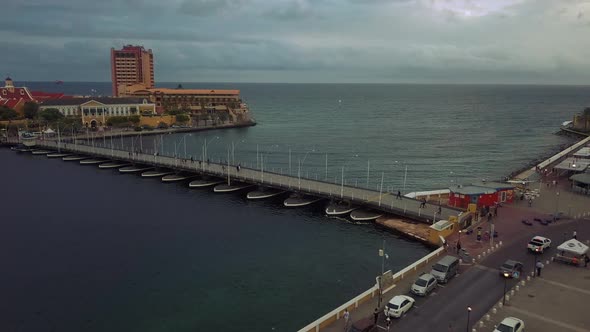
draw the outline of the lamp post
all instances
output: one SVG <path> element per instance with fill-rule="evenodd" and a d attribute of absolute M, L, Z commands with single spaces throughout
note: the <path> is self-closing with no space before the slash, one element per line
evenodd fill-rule
<path fill-rule="evenodd" d="M 219 139 L 219 136 L 216 136 L 210 139 L 205 142 L 204 151 L 204 158 L 203 162 L 205 162 L 207 160 L 208 156 L 208 145 L 214 140 Z"/>
<path fill-rule="evenodd" d="M 470 314 L 472 310 L 472 308 L 471 307 L 467 307 L 467 319 L 466 332 L 469 332 L 470 318 Z"/>
<path fill-rule="evenodd" d="M 502 304 L 505 305 L 506 298 L 507 286 L 507 280 L 509 276 L 509 274 L 508 272 L 504 272 L 503 274 L 504 280 L 504 287 L 503 300 Z"/>
<path fill-rule="evenodd" d="M 379 249 L 379 256 L 382 258 L 381 273 L 378 279 L 379 283 L 379 290 L 378 307 L 380 307 L 381 306 L 383 289 L 382 288 L 382 278 L 384 274 L 384 262 L 387 257 L 388 259 L 388 255 L 385 252 L 385 240 L 383 240 L 381 249 Z"/>
<path fill-rule="evenodd" d="M 556 193 L 556 201 L 555 218 L 559 217 L 558 216 L 559 210 L 559 201 L 560 193 L 558 190 Z"/>
<path fill-rule="evenodd" d="M 301 167 L 309 153 L 310 152 L 315 152 L 315 150 L 313 149 L 311 150 L 306 152 L 306 153 L 304 156 L 303 160 L 299 159 L 298 162 L 298 187 L 300 191 L 301 185 Z"/>
<path fill-rule="evenodd" d="M 240 143 L 244 143 L 245 141 L 246 140 L 242 140 L 235 143 L 232 141 L 231 149 L 232 151 L 232 162 L 235 166 L 235 149 Z"/>
<path fill-rule="evenodd" d="M 360 156 L 357 154 L 355 154 L 347 160 L 346 160 L 342 166 L 341 179 L 341 200 L 343 197 L 344 177 L 344 170 L 347 164 L 354 158 Z"/>

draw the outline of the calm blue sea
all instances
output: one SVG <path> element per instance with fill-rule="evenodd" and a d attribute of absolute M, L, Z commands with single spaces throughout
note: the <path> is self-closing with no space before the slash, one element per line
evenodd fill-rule
<path fill-rule="evenodd" d="M 282 209 L 280 200 L 250 203 L 241 195 L 216 195 L 204 190 L 191 190 L 181 185 L 164 185 L 159 182 L 40 157 L 21 155 L 2 149 L 0 157 L 4 177 L 0 243 L 0 257 L 5 266 L 0 277 L 0 330 L 31 331 L 294 331 L 369 287 L 381 268 L 377 251 L 384 238 L 389 256 L 386 269 L 399 269 L 427 253 L 429 249 L 371 225 L 356 225 L 322 216 L 321 207 L 295 210 Z M 378 187 L 383 173 L 384 188 L 402 189 L 407 165 L 406 191 L 439 188 L 458 182 L 500 178 L 570 141 L 554 134 L 560 124 L 587 105 L 590 87 L 554 86 L 286 84 L 284 84 L 258 84 L 182 83 L 185 88 L 239 88 L 258 123 L 256 127 L 164 136 L 165 153 L 184 152 L 185 141 L 188 155 L 199 156 L 204 140 L 208 140 L 211 159 L 227 160 L 227 148 L 234 142 L 236 160 L 247 166 L 263 159 L 267 170 L 297 174 L 300 168 L 303 176 L 324 178 L 326 155 L 328 160 L 328 179 L 340 178 L 343 172 L 347 183 L 368 186 Z M 54 83 L 32 82 L 25 84 L 35 90 L 60 91 L 72 94 L 110 94 L 110 83 Z M 144 137 L 146 145 L 158 137 Z M 177 83 L 161 84 L 175 88 Z"/>

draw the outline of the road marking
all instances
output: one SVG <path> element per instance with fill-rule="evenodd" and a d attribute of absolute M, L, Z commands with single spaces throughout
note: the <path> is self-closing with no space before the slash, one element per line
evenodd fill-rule
<path fill-rule="evenodd" d="M 590 330 L 589 330 L 575 326 L 559 321 L 554 320 L 541 315 L 538 315 L 525 310 L 514 307 L 510 307 L 510 309 L 522 314 L 527 315 L 538 320 L 539 320 L 551 323 L 570 330 L 578 332 L 590 332 Z"/>
<path fill-rule="evenodd" d="M 536 278 L 536 279 L 553 285 L 564 288 L 574 291 L 586 294 L 586 295 L 590 295 L 590 291 L 571 286 L 557 282 L 541 278 Z"/>

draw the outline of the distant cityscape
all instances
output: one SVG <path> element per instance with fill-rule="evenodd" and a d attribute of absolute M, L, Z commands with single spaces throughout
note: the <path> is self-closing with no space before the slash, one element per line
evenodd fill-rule
<path fill-rule="evenodd" d="M 180 124 L 190 127 L 215 126 L 221 124 L 253 124 L 247 104 L 241 99 L 239 90 L 183 89 L 181 85 L 174 89 L 155 87 L 153 56 L 152 49 L 147 50 L 142 46 L 126 45 L 119 49 L 111 48 L 111 58 L 112 96 L 72 96 L 61 93 L 52 93 L 40 91 L 30 91 L 26 86 L 16 87 L 11 77 L 6 77 L 4 87 L 0 88 L 0 108 L 14 111 L 11 116 L 4 116 L 2 120 L 15 120 L 27 118 L 25 108 L 31 107 L 41 111 L 50 109 L 59 111 L 63 116 L 79 118 L 82 126 L 93 129 L 101 130 L 110 125 L 114 117 L 123 117 L 138 116 L 140 121 L 134 121 L 145 127 L 168 127 L 174 124 Z M 60 81 L 55 84 L 64 83 Z"/>

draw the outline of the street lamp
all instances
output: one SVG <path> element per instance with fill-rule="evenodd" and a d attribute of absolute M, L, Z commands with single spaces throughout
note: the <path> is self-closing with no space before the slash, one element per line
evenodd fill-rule
<path fill-rule="evenodd" d="M 509 276 L 510 276 L 508 272 L 504 272 L 503 274 L 504 280 L 504 286 L 503 303 L 501 304 L 505 305 L 506 298 L 507 286 L 507 280 Z"/>
<path fill-rule="evenodd" d="M 208 151 L 207 149 L 209 144 L 214 140 L 219 139 L 219 136 L 216 136 L 210 139 L 211 140 L 206 140 L 204 147 L 204 160 L 202 161 L 206 161 L 206 160 L 208 156 Z"/>
<path fill-rule="evenodd" d="M 467 307 L 467 319 L 466 332 L 469 332 L 470 318 L 470 314 L 472 310 L 472 308 L 471 307 Z"/>
<path fill-rule="evenodd" d="M 235 148 L 241 143 L 247 142 L 244 140 L 238 141 L 240 142 L 234 143 L 232 140 L 232 147 L 231 145 L 232 153 L 232 161 L 235 166 Z"/>
<path fill-rule="evenodd" d="M 379 283 L 379 290 L 378 307 L 380 307 L 381 306 L 383 290 L 382 287 L 382 278 L 384 274 L 384 263 L 385 259 L 388 259 L 388 255 L 385 252 L 385 240 L 383 240 L 382 247 L 379 251 L 379 255 L 382 259 L 382 265 L 381 274 L 378 279 Z"/>
<path fill-rule="evenodd" d="M 559 208 L 559 201 L 560 193 L 558 190 L 556 193 L 556 202 L 555 217 L 553 218 L 557 218 L 558 216 L 559 210 L 558 212 Z"/>
<path fill-rule="evenodd" d="M 360 156 L 357 154 L 355 154 L 346 161 L 344 163 L 342 166 L 341 181 L 341 199 L 343 198 L 343 194 L 344 180 L 344 169 L 349 162 L 354 158 Z"/>

